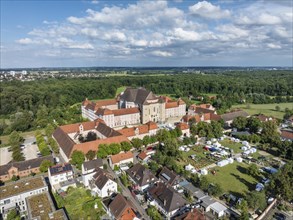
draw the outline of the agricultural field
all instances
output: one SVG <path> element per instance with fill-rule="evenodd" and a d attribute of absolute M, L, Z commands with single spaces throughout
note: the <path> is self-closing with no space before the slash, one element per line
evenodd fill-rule
<path fill-rule="evenodd" d="M 90 195 L 90 192 L 87 192 L 87 190 L 83 188 L 69 188 L 65 197 L 63 198 L 60 196 L 56 194 L 54 195 L 58 206 L 59 208 L 64 207 L 69 215 L 70 219 L 96 219 L 97 216 L 101 216 L 105 214 L 103 210 L 101 201 L 99 198 L 95 198 Z M 97 208 L 95 209 L 95 205 L 97 205 Z"/>
<path fill-rule="evenodd" d="M 233 105 L 232 108 L 240 108 L 249 113 L 250 115 L 259 114 L 259 113 L 264 114 L 268 116 L 272 116 L 281 119 L 283 118 L 285 108 L 293 109 L 293 103 L 274 103 L 272 104 L 249 104 Z M 278 106 L 280 107 L 280 111 L 276 111 L 274 107 Z"/>
<path fill-rule="evenodd" d="M 247 174 L 246 175 L 246 170 L 249 165 L 244 163 L 241 163 L 235 162 L 222 167 L 216 167 L 212 170 L 216 170 L 216 174 L 215 175 L 209 174 L 207 175 L 207 179 L 212 183 L 216 183 L 220 184 L 220 185 L 224 191 L 225 192 L 231 193 L 234 195 L 245 194 L 249 191 L 254 190 L 257 183 L 261 180 L 262 176 L 261 175 L 257 178 L 251 176 Z"/>

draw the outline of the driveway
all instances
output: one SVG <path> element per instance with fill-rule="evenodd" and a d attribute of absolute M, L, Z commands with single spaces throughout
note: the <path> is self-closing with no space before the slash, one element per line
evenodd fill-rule
<path fill-rule="evenodd" d="M 142 217 L 141 218 L 146 220 L 150 220 L 150 218 L 146 213 L 145 211 L 134 197 L 133 197 L 128 188 L 125 187 L 121 182 L 118 176 L 113 171 L 110 167 L 107 161 L 108 160 L 104 160 L 103 162 L 104 164 L 107 163 L 107 170 L 116 180 L 117 184 L 121 187 L 122 191 L 122 194 L 130 200 L 135 207 L 137 211 L 141 214 Z"/>
<path fill-rule="evenodd" d="M 9 147 L 2 147 L 4 148 L 0 148 L 0 166 L 4 165 L 8 163 L 12 160 L 12 151 L 10 152 L 8 151 Z"/>

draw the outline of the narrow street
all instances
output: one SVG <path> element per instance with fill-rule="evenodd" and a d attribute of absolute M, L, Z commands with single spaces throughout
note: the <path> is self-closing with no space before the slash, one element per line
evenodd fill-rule
<path fill-rule="evenodd" d="M 122 190 L 122 194 L 130 200 L 137 210 L 141 215 L 141 219 L 149 220 L 150 219 L 146 212 L 141 206 L 138 201 L 134 198 L 128 188 L 125 187 L 121 182 L 118 175 L 110 168 L 109 164 L 107 159 L 104 159 L 103 162 L 105 164 L 107 164 L 107 170 L 115 179 L 115 180 L 119 186 L 120 186 Z"/>

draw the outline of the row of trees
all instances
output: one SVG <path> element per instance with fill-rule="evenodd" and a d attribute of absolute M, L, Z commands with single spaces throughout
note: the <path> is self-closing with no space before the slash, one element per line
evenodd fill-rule
<path fill-rule="evenodd" d="M 43 156 L 47 156 L 51 154 L 50 148 L 49 147 L 42 133 L 40 133 L 42 132 L 38 130 L 35 132 L 36 142 L 40 152 Z"/>
<path fill-rule="evenodd" d="M 10 149 L 8 150 L 12 151 L 12 155 L 13 161 L 23 161 L 25 159 L 20 147 L 20 144 L 23 143 L 24 139 L 20 134 L 19 132 L 13 131 L 9 137 L 9 141 Z"/>
<path fill-rule="evenodd" d="M 211 121 L 211 123 L 201 122 L 200 122 L 196 124 L 194 122 L 190 122 L 191 125 L 190 130 L 193 135 L 197 135 L 200 137 L 206 137 L 209 139 L 214 138 L 218 138 L 222 136 L 223 134 L 223 124 L 222 124 L 219 122 L 215 121 Z"/>

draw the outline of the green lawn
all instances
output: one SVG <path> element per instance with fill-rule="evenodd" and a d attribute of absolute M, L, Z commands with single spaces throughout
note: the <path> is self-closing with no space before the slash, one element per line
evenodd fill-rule
<path fill-rule="evenodd" d="M 236 143 L 230 140 L 226 139 L 222 140 L 224 141 L 219 141 L 219 142 L 222 146 L 227 147 L 231 149 L 233 149 L 234 153 L 238 153 L 242 152 L 241 147 L 242 146 L 244 146 L 240 143 Z"/>
<path fill-rule="evenodd" d="M 122 92 L 126 90 L 125 89 L 128 87 L 124 86 L 120 86 L 122 87 L 117 88 L 115 97 Z"/>
<path fill-rule="evenodd" d="M 59 208 L 64 207 L 65 207 L 67 212 L 68 212 L 70 219 L 97 219 L 98 216 L 103 216 L 101 215 L 105 214 L 102 207 L 101 199 L 99 198 L 95 198 L 90 195 L 90 192 L 87 192 L 86 189 L 82 188 L 71 188 L 73 189 L 69 189 L 67 194 L 65 198 L 64 199 L 60 196 L 55 194 L 55 198 Z M 94 209 L 95 204 L 97 204 L 97 209 Z"/>
<path fill-rule="evenodd" d="M 236 195 L 243 194 L 247 193 L 247 192 L 255 189 L 255 185 L 260 181 L 260 177 L 258 180 L 251 176 L 246 174 L 246 168 L 250 165 L 243 163 L 234 162 L 223 167 L 217 167 L 215 168 L 216 172 L 215 176 L 209 173 L 207 176 L 208 180 L 213 183 L 219 183 L 224 191 L 224 192 L 228 192 L 233 194 Z"/>
<path fill-rule="evenodd" d="M 293 103 L 274 103 L 272 104 L 249 104 L 233 105 L 232 108 L 241 108 L 250 114 L 250 115 L 262 113 L 268 116 L 272 116 L 281 119 L 283 118 L 285 108 L 293 109 Z M 274 107 L 278 106 L 280 107 L 280 111 L 276 111 Z"/>

